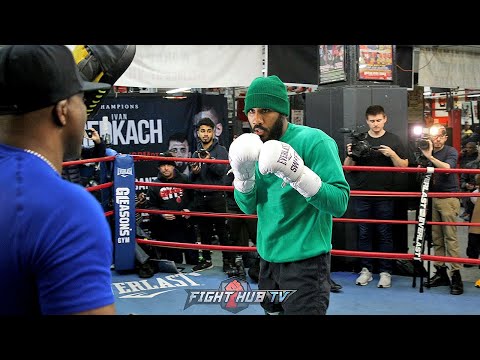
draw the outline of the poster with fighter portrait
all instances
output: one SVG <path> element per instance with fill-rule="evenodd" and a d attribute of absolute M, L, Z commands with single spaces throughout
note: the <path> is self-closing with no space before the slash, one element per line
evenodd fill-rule
<path fill-rule="evenodd" d="M 101 137 L 106 141 L 108 146 L 117 152 L 123 154 L 157 156 L 162 152 L 166 151 L 168 146 L 167 142 L 170 135 L 178 132 L 186 134 L 189 120 L 193 117 L 196 106 L 196 98 L 172 99 L 166 99 L 156 94 L 116 94 L 116 96 L 109 95 L 102 104 L 97 114 L 91 119 L 87 120 L 87 129 L 92 127 L 98 130 Z M 135 161 L 135 177 L 137 181 L 150 181 L 158 175 L 155 161 Z"/>
<path fill-rule="evenodd" d="M 177 138 L 182 136 L 188 140 L 186 155 L 194 151 L 190 150 L 196 146 L 193 137 L 193 123 L 200 116 L 215 116 L 216 130 L 219 137 L 226 136 L 227 131 L 226 110 L 226 100 L 224 96 L 216 95 L 193 94 L 184 98 L 174 99 L 167 99 L 158 94 L 110 94 L 103 101 L 97 114 L 91 119 L 87 120 L 86 128 L 95 128 L 106 142 L 108 146 L 118 153 L 136 155 L 158 156 L 163 152 L 168 151 Z M 152 181 L 158 174 L 157 163 L 153 161 L 145 161 L 135 161 L 135 181 Z M 83 146 L 93 146 L 90 140 L 85 140 Z M 144 190 L 144 187 L 137 186 L 137 190 Z"/>

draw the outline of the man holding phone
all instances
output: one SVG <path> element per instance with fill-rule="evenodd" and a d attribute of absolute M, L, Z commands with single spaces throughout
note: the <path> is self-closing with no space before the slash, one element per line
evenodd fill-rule
<path fill-rule="evenodd" d="M 94 166 L 90 166 L 89 164 L 77 164 L 79 165 L 64 166 L 62 170 L 62 177 L 71 182 L 79 184 L 85 187 L 88 187 L 90 182 L 95 179 L 95 171 Z M 84 137 L 94 142 L 94 147 L 82 146 L 81 157 L 74 159 L 64 159 L 64 161 L 72 161 L 82 159 L 105 157 L 106 155 L 106 145 L 95 128 L 86 129 Z"/>

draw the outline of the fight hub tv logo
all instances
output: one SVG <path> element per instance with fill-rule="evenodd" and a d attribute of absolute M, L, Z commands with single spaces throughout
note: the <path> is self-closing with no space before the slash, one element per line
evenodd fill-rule
<path fill-rule="evenodd" d="M 219 304 L 223 309 L 233 313 L 237 313 L 245 309 L 251 304 L 260 304 L 261 302 L 282 303 L 286 302 L 291 295 L 298 290 L 252 290 L 247 282 L 237 277 L 233 277 L 221 282 L 218 290 L 193 290 L 185 289 L 187 293 L 187 297 L 184 310 L 193 305 L 206 305 Z"/>

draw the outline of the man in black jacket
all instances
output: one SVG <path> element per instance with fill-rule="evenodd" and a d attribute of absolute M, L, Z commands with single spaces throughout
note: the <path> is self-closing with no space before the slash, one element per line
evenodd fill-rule
<path fill-rule="evenodd" d="M 197 124 L 197 150 L 192 154 L 192 158 L 228 160 L 228 153 L 225 147 L 221 145 L 215 137 L 215 123 L 209 118 L 202 118 Z M 224 185 L 223 178 L 227 171 L 227 164 L 193 162 L 191 168 L 191 182 L 195 184 L 204 185 Z M 226 203 L 224 191 L 213 191 L 209 189 L 200 189 L 194 191 L 194 199 L 193 210 L 203 212 L 226 213 Z M 225 218 L 217 217 L 198 217 L 196 221 L 198 225 L 202 244 L 211 244 L 213 233 L 213 225 L 215 228 L 215 232 L 219 239 L 220 245 L 227 245 L 226 229 Z M 203 258 L 193 270 L 198 271 L 209 269 L 213 267 L 211 259 L 211 252 L 207 250 L 202 250 Z M 234 268 L 234 257 L 232 253 L 228 252 L 223 252 L 223 260 L 224 264 L 223 269 L 226 273 Z"/>
<path fill-rule="evenodd" d="M 147 201 L 146 208 L 156 210 L 165 210 L 184 211 L 186 215 L 162 214 L 156 215 L 151 213 L 150 228 L 154 240 L 177 242 L 193 242 L 193 238 L 191 228 L 188 220 L 189 216 L 188 214 L 192 197 L 191 190 L 181 188 L 174 186 L 150 186 L 147 192 Z M 162 183 L 175 183 L 184 184 L 189 183 L 188 177 L 177 170 L 174 161 L 165 159 L 159 161 L 158 165 L 159 173 L 157 177 L 153 182 Z M 183 263 L 183 253 L 182 249 L 168 248 L 155 248 L 159 250 L 157 257 L 171 260 L 177 263 Z M 186 264 L 196 264 L 195 253 L 192 249 L 185 252 Z M 170 152 L 159 155 L 163 157 L 174 157 Z"/>
<path fill-rule="evenodd" d="M 245 218 L 227 218 L 227 235 L 230 243 L 234 246 L 238 246 L 249 247 L 249 240 L 256 245 L 257 233 L 257 219 Z M 260 260 L 258 253 L 254 252 L 238 253 L 232 252 L 232 256 L 235 256 L 235 271 L 231 271 L 226 275 L 233 276 L 245 277 L 245 272 L 244 267 L 248 268 L 248 274 L 255 283 L 258 283 Z M 239 214 L 243 214 L 235 200 L 233 191 L 227 191 L 226 195 L 227 211 L 230 213 Z M 229 172 L 224 176 L 225 185 L 229 186 L 233 185 L 234 177 L 233 172 Z"/>

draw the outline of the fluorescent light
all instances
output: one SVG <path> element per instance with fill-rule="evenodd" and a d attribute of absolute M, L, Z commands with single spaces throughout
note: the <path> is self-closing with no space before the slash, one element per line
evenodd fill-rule
<path fill-rule="evenodd" d="M 173 93 L 184 92 L 191 90 L 191 88 L 176 88 L 178 89 L 174 89 L 166 91 L 166 93 L 171 94 Z"/>

